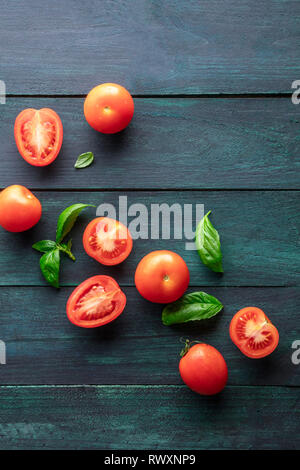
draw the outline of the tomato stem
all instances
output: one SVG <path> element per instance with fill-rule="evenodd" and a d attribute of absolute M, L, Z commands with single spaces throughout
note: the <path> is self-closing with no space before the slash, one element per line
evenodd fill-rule
<path fill-rule="evenodd" d="M 189 339 L 185 339 L 185 340 L 182 338 L 179 340 L 186 345 L 184 347 L 181 351 L 180 356 L 183 357 L 189 350 L 191 346 L 191 343 Z"/>
<path fill-rule="evenodd" d="M 192 341 L 191 341 L 187 338 L 188 339 L 180 338 L 180 342 L 185 344 L 184 348 L 181 351 L 180 356 L 183 357 L 189 350 L 193 344 L 201 343 L 201 342 L 196 340 Z"/>

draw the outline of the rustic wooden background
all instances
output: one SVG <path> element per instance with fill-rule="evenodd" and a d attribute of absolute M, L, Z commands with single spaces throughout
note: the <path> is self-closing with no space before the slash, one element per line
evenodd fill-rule
<path fill-rule="evenodd" d="M 42 222 L 27 233 L 15 235 L 0 230 L 0 338 L 7 344 L 7 365 L 0 365 L 0 448 L 23 449 L 83 448 L 128 449 L 159 449 L 300 448 L 300 366 L 291 364 L 292 342 L 300 338 L 299 259 L 299 189 L 300 107 L 291 103 L 291 83 L 300 78 L 300 1 L 287 0 L 224 0 L 166 0 L 96 1 L 62 0 L 15 2 L 0 0 L 0 79 L 6 81 L 7 105 L 0 105 L 1 187 L 21 183 L 34 191 L 44 205 Z M 201 203 L 213 211 L 212 219 L 222 238 L 225 272 L 221 277 L 207 270 L 194 252 L 185 251 L 184 241 L 137 241 L 129 258 L 120 267 L 103 268 L 84 253 L 81 242 L 82 231 L 95 212 L 90 209 L 81 215 L 73 234 L 76 265 L 64 258 L 59 292 L 46 285 L 39 271 L 38 254 L 30 248 L 33 242 L 54 236 L 57 216 L 66 206 L 79 202 L 117 204 L 119 194 L 128 195 L 128 202 Z M 161 307 L 142 300 L 133 284 L 135 267 L 143 255 L 156 248 L 174 249 L 185 258 L 191 273 L 190 291 L 201 289 L 219 298 L 226 306 L 220 316 L 199 324 L 164 327 L 161 322 Z M 65 314 L 66 300 L 73 288 L 86 277 L 101 273 L 113 275 L 129 297 L 125 313 L 111 325 L 90 332 L 70 325 Z M 52 166 L 40 169 L 29 166 L 18 154 L 13 137 L 14 120 L 23 107 L 53 107 L 62 118 L 65 135 L 61 154 Z M 198 396 L 187 389 L 180 380 L 178 366 L 181 336 L 204 340 L 220 349 L 229 365 L 229 384 L 220 396 L 207 398 Z M 135 116 L 128 130 L 114 136 L 99 135 L 88 126 L 83 117 L 83 98 L 94 85 L 111 80 L 127 87 L 135 98 Z M 236 310 L 252 303 L 264 309 L 280 331 L 280 345 L 274 354 L 264 360 L 252 361 L 241 355 L 229 339 L 228 325 Z M 92 167 L 79 171 L 72 168 L 78 155 L 91 149 L 97 157 Z"/>

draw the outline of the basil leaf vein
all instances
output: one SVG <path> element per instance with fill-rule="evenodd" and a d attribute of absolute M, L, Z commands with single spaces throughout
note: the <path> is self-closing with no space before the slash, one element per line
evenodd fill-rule
<path fill-rule="evenodd" d="M 221 302 L 213 296 L 200 291 L 183 295 L 180 299 L 164 307 L 162 314 L 162 323 L 167 326 L 174 324 L 183 323 L 191 321 L 201 320 L 210 318 L 214 316 L 222 310 L 223 306 Z"/>
<path fill-rule="evenodd" d="M 198 251 L 200 257 L 204 265 L 205 265 L 215 272 L 223 272 L 222 261 L 222 256 L 220 240 L 219 234 L 212 224 L 208 217 L 211 212 L 210 210 L 201 220 L 198 225 L 196 231 L 196 247 Z"/>

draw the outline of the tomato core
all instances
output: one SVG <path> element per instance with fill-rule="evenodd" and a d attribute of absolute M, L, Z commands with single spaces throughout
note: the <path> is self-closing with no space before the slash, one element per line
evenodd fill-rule
<path fill-rule="evenodd" d="M 55 125 L 48 121 L 42 121 L 39 112 L 37 111 L 31 121 L 26 121 L 23 125 L 21 131 L 22 139 L 24 146 L 27 151 L 29 156 L 34 159 L 41 158 L 42 160 L 48 157 L 53 148 L 55 144 L 55 140 L 56 136 L 55 134 L 56 130 Z"/>
<path fill-rule="evenodd" d="M 95 320 L 103 318 L 108 315 L 114 310 L 115 304 L 113 297 L 117 291 L 117 290 L 110 292 L 106 292 L 103 286 L 97 284 L 88 288 L 86 292 L 80 297 L 76 303 L 74 311 L 75 311 L 75 318 L 79 321 L 83 320 L 84 321 Z"/>

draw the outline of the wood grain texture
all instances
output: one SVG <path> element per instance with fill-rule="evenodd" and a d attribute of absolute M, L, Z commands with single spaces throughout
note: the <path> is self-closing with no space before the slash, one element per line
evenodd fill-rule
<path fill-rule="evenodd" d="M 7 105 L 0 105 L 1 187 L 19 183 L 33 189 L 43 204 L 43 219 L 34 229 L 22 234 L 11 234 L 0 229 L 0 337 L 7 345 L 7 365 L 0 365 L 0 449 L 272 449 L 300 449 L 300 421 L 300 366 L 291 364 L 292 342 L 300 338 L 299 321 L 299 171 L 300 161 L 299 108 L 290 102 L 291 82 L 300 78 L 300 1 L 291 0 L 244 1 L 190 0 L 183 2 L 176 0 L 90 1 L 88 6 L 80 0 L 12 2 L 1 0 L 0 28 L 1 80 L 6 81 Z M 128 195 L 128 203 L 153 204 L 204 204 L 221 236 L 225 272 L 223 277 L 209 271 L 200 261 L 197 252 L 185 250 L 184 240 L 135 240 L 133 252 L 121 266 L 105 268 L 85 254 L 81 240 L 84 227 L 95 215 L 95 208 L 84 211 L 72 233 L 76 264 L 65 258 L 62 262 L 60 291 L 47 286 L 39 270 L 39 254 L 31 249 L 32 243 L 44 238 L 54 238 L 57 215 L 74 202 L 117 205 L 119 195 Z M 191 275 L 190 291 L 203 290 L 219 298 L 226 307 L 217 317 L 202 322 L 166 327 L 161 324 L 161 306 L 147 302 L 136 292 L 133 281 L 136 264 L 148 251 L 164 248 L 176 251 L 186 259 Z M 71 325 L 65 314 L 65 303 L 74 286 L 86 278 L 99 273 L 115 276 L 127 295 L 126 311 L 114 322 L 100 329 L 86 330 Z M 26 107 L 51 107 L 60 114 L 64 127 L 64 141 L 60 157 L 49 168 L 33 168 L 21 159 L 14 143 L 13 126 L 17 114 Z M 229 365 L 229 385 L 216 397 L 199 397 L 182 384 L 178 372 L 180 337 L 202 340 L 219 348 Z M 112 137 L 94 132 L 83 118 L 83 97 L 96 84 L 110 81 L 123 84 L 135 97 L 135 117 L 126 131 Z M 229 339 L 228 326 L 235 311 L 251 303 L 264 309 L 279 330 L 281 340 L 275 353 L 257 362 L 244 357 Z M 72 168 L 79 153 L 94 151 L 96 163 L 82 171 Z M 221 95 L 238 95 L 232 100 Z"/>
<path fill-rule="evenodd" d="M 57 98 L 9 98 L 6 105 L 1 106 L 0 123 L 0 135 L 2 160 L 0 183 L 1 187 L 17 182 L 32 188 L 93 188 L 97 189 L 124 188 L 208 189 L 213 188 L 300 189 L 299 177 L 300 157 L 299 108 L 286 98 L 250 99 L 135 99 L 135 116 L 127 130 L 114 136 L 99 134 L 86 123 L 83 113 L 83 99 Z M 13 131 L 15 119 L 21 110 L 28 107 L 35 108 L 52 107 L 61 117 L 64 128 L 64 140 L 62 150 L 54 164 L 45 168 L 35 168 L 29 165 L 20 157 L 14 140 Z M 78 155 L 87 151 L 94 151 L 95 161 L 92 166 L 83 170 L 75 170 L 74 165 Z"/>
<path fill-rule="evenodd" d="M 298 449 L 300 444 L 299 423 L 300 416 L 298 404 L 300 396 L 300 390 L 291 388 L 253 387 L 227 387 L 221 395 L 214 397 L 199 397 L 184 386 L 168 387 L 119 386 L 107 387 L 0 387 L 1 420 L 0 427 L 1 434 L 0 449 L 7 449 L 175 449 Z"/>
<path fill-rule="evenodd" d="M 39 268 L 39 253 L 30 248 L 32 244 L 42 239 L 54 238 L 58 215 L 65 208 L 73 203 L 111 204 L 116 207 L 118 219 L 119 194 L 128 196 L 127 204 L 139 203 L 144 204 L 150 214 L 151 204 L 167 203 L 170 207 L 174 203 L 194 205 L 193 222 L 196 227 L 195 204 L 204 204 L 205 211 L 212 210 L 211 220 L 220 233 L 224 258 L 225 274 L 221 275 L 212 272 L 202 264 L 196 251 L 186 251 L 185 240 L 141 239 L 135 240 L 133 250 L 128 259 L 119 266 L 105 267 L 86 255 L 82 245 L 82 234 L 88 222 L 95 217 L 96 210 L 91 208 L 83 212 L 70 236 L 73 240 L 74 253 L 77 259 L 75 263 L 68 259 L 62 259 L 61 284 L 74 286 L 88 277 L 101 273 L 113 276 L 122 285 L 133 285 L 136 266 L 142 257 L 150 251 L 157 249 L 168 249 L 178 252 L 186 260 L 191 276 L 190 286 L 299 286 L 299 192 L 289 191 L 242 191 L 134 192 L 123 193 L 115 192 L 34 192 L 42 202 L 44 215 L 38 225 L 28 232 L 14 234 L 0 230 L 0 285 L 46 285 Z M 135 217 L 128 217 L 129 228 Z M 171 238 L 175 235 L 171 229 Z"/>
<path fill-rule="evenodd" d="M 42 4 L 37 0 L 31 0 L 24 10 L 24 3 L 2 0 L 0 38 L 1 50 L 1 79 L 6 80 L 8 93 L 29 94 L 85 94 L 96 84 L 110 81 L 124 84 L 132 93 L 193 93 L 290 92 L 292 81 L 299 78 L 300 70 L 299 59 L 300 3 L 293 0 L 256 2 L 228 0 L 221 2 L 214 0 L 180 2 L 176 0 L 169 0 L 162 2 L 156 0 L 112 1 L 90 1 L 88 9 L 82 1 L 56 0 Z"/>
<path fill-rule="evenodd" d="M 225 307 L 219 315 L 209 320 L 165 327 L 161 321 L 162 306 L 144 301 L 134 287 L 124 289 L 127 299 L 127 305 L 123 314 L 115 321 L 103 327 L 90 330 L 80 328 L 70 324 L 65 312 L 66 302 L 73 288 L 63 288 L 58 292 L 49 287 L 25 288 L 2 287 L 0 290 L 1 332 L 0 338 L 6 343 L 7 353 L 7 364 L 0 367 L 0 384 L 182 384 L 178 371 L 179 355 L 183 345 L 180 341 L 181 337 L 204 342 L 211 344 L 221 351 L 229 367 L 229 385 L 300 385 L 300 366 L 294 365 L 290 359 L 293 353 L 292 342 L 300 338 L 299 314 L 300 302 L 297 288 L 204 288 L 205 291 L 217 297 Z M 230 340 L 229 333 L 229 325 L 233 315 L 241 308 L 247 305 L 255 305 L 263 309 L 280 332 L 280 344 L 272 355 L 262 360 L 251 360 L 242 355 Z M 188 291 L 204 290 L 200 287 Z"/>

